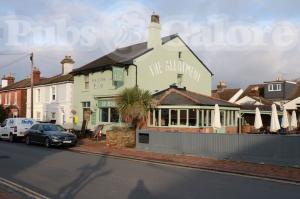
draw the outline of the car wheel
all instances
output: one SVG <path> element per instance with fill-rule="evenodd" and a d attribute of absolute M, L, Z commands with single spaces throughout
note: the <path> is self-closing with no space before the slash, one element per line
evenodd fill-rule
<path fill-rule="evenodd" d="M 50 142 L 49 138 L 46 138 L 45 141 L 45 145 L 44 143 L 45 147 L 49 148 L 51 145 L 50 146 Z"/>
<path fill-rule="evenodd" d="M 29 145 L 31 144 L 30 139 L 30 137 L 28 135 L 25 140 L 25 142 L 28 146 Z"/>
<path fill-rule="evenodd" d="M 10 134 L 9 137 L 9 142 L 12 142 L 10 143 L 14 142 L 14 138 L 13 134 Z"/>

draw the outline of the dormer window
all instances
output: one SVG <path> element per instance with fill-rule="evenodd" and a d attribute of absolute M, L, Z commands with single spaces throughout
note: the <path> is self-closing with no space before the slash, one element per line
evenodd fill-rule
<path fill-rule="evenodd" d="M 268 87 L 268 91 L 281 91 L 282 87 L 281 89 L 281 84 L 269 84 Z"/>

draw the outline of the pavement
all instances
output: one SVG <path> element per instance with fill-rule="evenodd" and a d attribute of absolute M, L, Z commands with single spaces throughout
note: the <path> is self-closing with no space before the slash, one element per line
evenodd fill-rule
<path fill-rule="evenodd" d="M 196 156 L 182 155 L 163 154 L 143 151 L 139 151 L 134 149 L 125 148 L 121 148 L 123 149 L 107 147 L 105 141 L 97 142 L 93 140 L 87 139 L 82 139 L 76 147 L 70 148 L 71 151 L 89 153 L 99 154 L 131 159 L 140 160 L 178 166 L 216 171 L 233 173 L 253 176 L 295 182 L 300 183 L 300 168 L 279 166 L 276 165 L 260 164 L 245 162 L 230 160 L 221 160 Z"/>
<path fill-rule="evenodd" d="M 280 181 L 271 181 L 266 179 L 246 176 L 195 169 L 137 160 L 120 158 L 107 155 L 84 154 L 63 149 L 52 148 L 48 149 L 41 146 L 30 146 L 20 143 L 16 143 L 0 142 L 0 177 L 8 180 L 50 198 L 61 199 L 83 199 L 97 199 L 101 198 L 110 199 L 118 198 L 133 199 L 152 199 L 156 198 L 173 199 L 186 199 L 203 198 L 207 199 L 224 198 L 232 199 L 236 198 L 249 199 L 269 198 L 276 199 L 286 198 L 293 199 L 299 198 L 300 192 L 300 188 L 299 184 Z"/>

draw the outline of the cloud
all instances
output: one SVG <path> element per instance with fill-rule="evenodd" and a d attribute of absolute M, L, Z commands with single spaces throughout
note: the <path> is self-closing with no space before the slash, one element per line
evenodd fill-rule
<path fill-rule="evenodd" d="M 274 79 L 278 73 L 282 73 L 286 78 L 293 78 L 300 77 L 299 56 L 299 30 L 298 9 L 300 2 L 291 0 L 285 1 L 268 1 L 254 0 L 250 1 L 220 0 L 211 1 L 207 0 L 176 2 L 170 0 L 160 1 L 117 1 L 110 3 L 103 1 L 66 1 L 56 0 L 43 2 L 38 0 L 22 1 L 12 0 L 1 4 L 0 13 L 2 18 L 0 24 L 0 52 L 15 51 L 21 51 L 25 53 L 35 51 L 37 64 L 44 75 L 49 76 L 59 73 L 61 68 L 59 62 L 66 54 L 74 56 L 77 68 L 119 47 L 138 42 L 145 41 L 147 37 L 147 28 L 152 11 L 156 11 L 161 15 L 162 29 L 162 34 L 167 35 L 175 33 L 179 33 L 188 44 L 214 73 L 214 85 L 220 80 L 226 81 L 232 87 L 243 87 L 250 83 L 257 83 Z M 8 18 L 23 20 L 29 23 L 32 33 L 20 40 L 22 44 L 18 46 L 8 45 L 3 24 Z M 1 69 L 2 65 L 15 58 L 11 56 L 0 60 L 0 74 L 15 70 L 16 76 L 20 79 L 27 75 L 29 65 L 28 60 L 24 60 L 14 65 Z M 58 34 L 57 23 L 66 24 Z M 54 30 L 54 36 L 50 33 Z"/>

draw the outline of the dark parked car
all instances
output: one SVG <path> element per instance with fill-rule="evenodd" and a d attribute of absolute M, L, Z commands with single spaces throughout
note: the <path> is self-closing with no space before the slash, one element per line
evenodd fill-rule
<path fill-rule="evenodd" d="M 72 146 L 76 145 L 77 141 L 77 139 L 76 135 L 67 132 L 61 127 L 57 125 L 49 123 L 40 123 L 34 125 L 28 130 L 26 134 L 25 141 L 28 145 L 32 143 L 41 144 L 45 145 L 46 147 L 55 146 Z"/>

